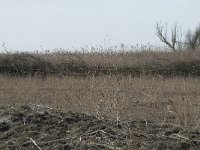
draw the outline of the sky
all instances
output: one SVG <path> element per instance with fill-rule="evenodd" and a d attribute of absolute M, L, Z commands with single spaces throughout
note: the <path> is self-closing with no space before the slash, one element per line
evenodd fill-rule
<path fill-rule="evenodd" d="M 97 47 L 100 45 L 105 46 L 117 45 L 123 42 L 125 45 L 144 44 L 161 44 L 155 33 L 155 26 L 157 22 L 166 23 L 170 25 L 176 23 L 185 30 L 196 28 L 200 22 L 200 0 L 0 0 L 0 42 L 5 43 L 7 48 L 17 50 L 29 50 L 52 49 L 59 48 L 66 49 L 74 47 L 75 48 L 83 47 L 87 45 Z M 0 50 L 3 48 L 0 44 Z"/>

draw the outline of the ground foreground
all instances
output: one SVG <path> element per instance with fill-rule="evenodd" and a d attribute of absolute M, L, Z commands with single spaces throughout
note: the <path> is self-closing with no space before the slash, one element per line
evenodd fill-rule
<path fill-rule="evenodd" d="M 116 121 L 105 117 L 97 118 L 93 116 L 85 114 L 68 112 L 67 113 L 47 107 L 43 107 L 38 105 L 23 105 L 25 106 L 11 107 L 0 107 L 0 149 L 34 149 L 38 150 L 51 149 L 63 149 L 67 150 L 74 149 L 96 149 L 118 150 L 131 149 L 162 149 L 183 150 L 200 149 L 200 131 L 190 131 L 180 126 L 169 124 L 161 124 L 148 120 L 143 119 L 117 123 Z"/>

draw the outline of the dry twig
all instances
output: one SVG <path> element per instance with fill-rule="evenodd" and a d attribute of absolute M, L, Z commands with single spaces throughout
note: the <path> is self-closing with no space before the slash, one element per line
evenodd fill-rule
<path fill-rule="evenodd" d="M 35 141 L 31 138 L 30 137 L 31 142 L 40 150 L 42 150 Z"/>

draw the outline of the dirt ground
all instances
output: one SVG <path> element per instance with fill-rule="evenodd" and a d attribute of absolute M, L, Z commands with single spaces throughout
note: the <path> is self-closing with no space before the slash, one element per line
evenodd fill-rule
<path fill-rule="evenodd" d="M 99 118 L 89 115 L 70 112 L 66 113 L 55 109 L 34 105 L 23 105 L 25 106 L 11 107 L 0 107 L 0 149 L 5 150 L 33 150 L 55 150 L 59 149 L 64 150 L 79 149 L 84 150 L 89 149 L 96 150 L 100 149 L 111 150 L 124 150 L 128 149 L 137 150 L 141 149 L 146 150 L 196 150 L 200 149 L 200 131 L 190 131 L 180 126 L 169 124 L 161 124 L 148 120 L 136 120 L 125 122 L 117 122 L 114 120 L 105 117 Z"/>

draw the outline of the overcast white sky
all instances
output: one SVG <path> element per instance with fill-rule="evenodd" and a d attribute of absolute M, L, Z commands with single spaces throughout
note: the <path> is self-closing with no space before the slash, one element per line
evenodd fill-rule
<path fill-rule="evenodd" d="M 155 35 L 155 24 L 160 21 L 166 23 L 172 24 L 176 22 L 184 28 L 184 29 L 193 28 L 200 23 L 200 0 L 0 0 L 0 40 L 5 42 L 8 48 L 17 50 L 40 49 L 40 45 L 45 49 L 79 47 L 87 45 L 92 45 L 94 46 L 124 43 L 130 45 L 139 43 L 140 44 L 153 43 L 151 44 L 159 43 L 159 41 Z"/>

